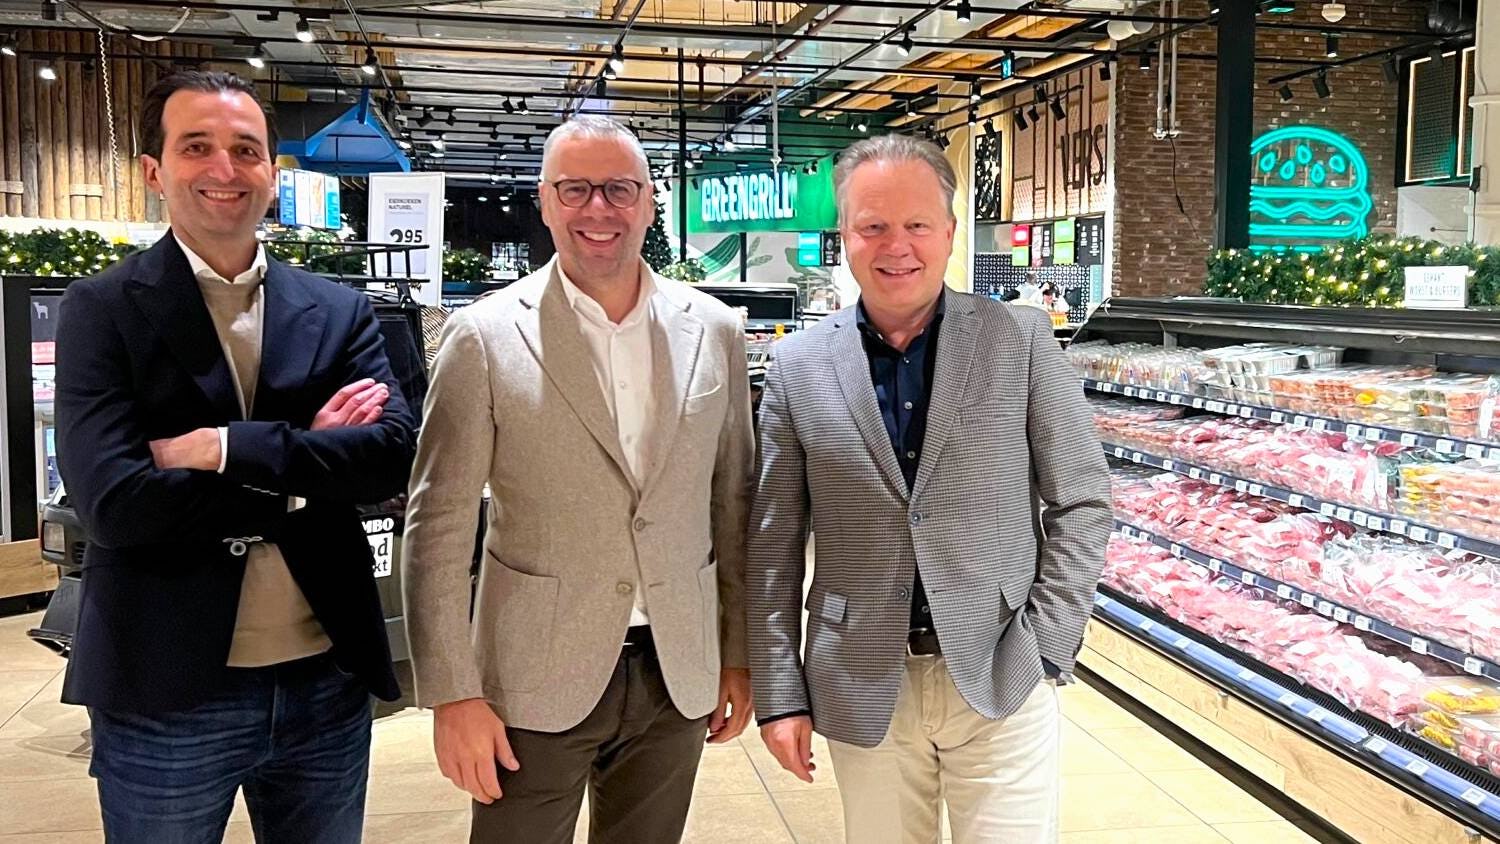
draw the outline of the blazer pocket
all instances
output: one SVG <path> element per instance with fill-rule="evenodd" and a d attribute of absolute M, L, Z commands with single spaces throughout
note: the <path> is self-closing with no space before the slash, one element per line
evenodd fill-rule
<path fill-rule="evenodd" d="M 720 669 L 719 638 L 719 606 L 718 595 L 717 562 L 712 562 L 698 570 L 698 577 L 703 613 L 702 623 L 704 664 L 709 672 L 716 675 Z"/>
<path fill-rule="evenodd" d="M 522 692 L 535 689 L 547 678 L 558 600 L 560 578 L 530 574 L 513 569 L 492 554 L 485 552 L 493 572 L 492 581 L 496 593 L 488 596 L 492 610 L 480 623 L 493 630 L 494 670 L 501 689 Z"/>
<path fill-rule="evenodd" d="M 985 421 L 1009 419 L 1018 415 L 1024 410 L 1024 402 L 1006 402 L 993 398 L 975 403 L 963 406 L 959 413 L 960 419 L 966 421 Z"/>
<path fill-rule="evenodd" d="M 810 614 L 816 616 L 829 623 L 838 624 L 844 620 L 847 610 L 847 597 L 835 592 L 810 593 L 807 603 L 807 608 Z"/>
<path fill-rule="evenodd" d="M 701 412 L 712 406 L 723 391 L 725 385 L 721 382 L 710 390 L 687 396 L 684 408 L 684 415 L 690 415 Z"/>

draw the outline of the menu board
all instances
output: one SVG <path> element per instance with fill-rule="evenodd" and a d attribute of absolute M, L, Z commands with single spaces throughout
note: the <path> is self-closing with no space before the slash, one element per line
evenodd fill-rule
<path fill-rule="evenodd" d="M 1102 266 L 1104 262 L 1105 224 L 1103 216 L 1077 217 L 1075 228 L 1075 250 L 1077 264 L 1087 266 Z"/>
<path fill-rule="evenodd" d="M 1053 266 L 1054 231 L 1051 223 L 1040 223 L 1032 226 L 1032 237 L 1033 243 L 1032 266 Z"/>

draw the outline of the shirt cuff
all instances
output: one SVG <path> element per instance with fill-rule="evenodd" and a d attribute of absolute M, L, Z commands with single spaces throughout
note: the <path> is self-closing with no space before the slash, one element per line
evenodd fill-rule
<path fill-rule="evenodd" d="M 794 710 L 785 713 L 759 718 L 757 720 L 757 725 L 762 727 L 770 723 L 787 718 L 802 716 L 809 716 L 812 714 L 807 710 Z"/>
<path fill-rule="evenodd" d="M 220 461 L 217 469 L 217 473 L 222 474 L 225 472 L 227 465 L 228 447 L 227 449 L 228 427 L 219 427 L 218 430 L 220 449 Z"/>

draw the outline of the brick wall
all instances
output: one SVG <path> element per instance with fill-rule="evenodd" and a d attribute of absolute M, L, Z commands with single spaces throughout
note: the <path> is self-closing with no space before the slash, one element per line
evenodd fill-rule
<path fill-rule="evenodd" d="M 1214 230 L 1214 194 L 1215 66 L 1211 60 L 1179 60 L 1178 114 L 1181 132 L 1176 141 L 1176 165 L 1174 169 L 1172 142 L 1154 139 L 1157 70 L 1141 71 L 1133 56 L 1122 62 L 1116 77 L 1114 294 L 1122 296 L 1192 295 L 1201 292 L 1205 258 L 1212 249 Z M 1332 98 L 1318 100 L 1309 77 L 1291 83 L 1296 97 L 1285 104 L 1267 80 L 1301 66 L 1257 61 L 1253 136 L 1287 125 L 1319 125 L 1348 136 L 1361 150 L 1367 161 L 1375 207 L 1369 222 L 1373 231 L 1394 230 L 1396 212 L 1396 127 L 1399 90 L 1386 81 L 1379 61 L 1361 62 L 1329 73 Z M 1414 30 L 1421 28 L 1424 7 L 1417 4 L 1347 0 L 1348 14 L 1339 25 Z M 1322 60 L 1326 40 L 1319 32 L 1257 29 L 1257 59 Z M 1340 37 L 1340 54 L 1346 58 L 1400 43 L 1389 36 Z M 1179 52 L 1211 56 L 1216 51 L 1216 33 L 1206 26 L 1180 38 Z M 1262 15 L 1261 22 L 1321 22 L 1317 4 L 1303 3 L 1290 15 Z M 1179 13 L 1185 18 L 1205 14 L 1208 3 L 1184 2 Z M 1177 206 L 1179 193 L 1186 213 Z"/>

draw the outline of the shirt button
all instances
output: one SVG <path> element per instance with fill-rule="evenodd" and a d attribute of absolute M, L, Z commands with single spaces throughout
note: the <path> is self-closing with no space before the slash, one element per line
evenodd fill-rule
<path fill-rule="evenodd" d="M 648 524 L 644 518 L 638 518 L 634 520 L 633 527 L 636 532 L 642 532 Z"/>
<path fill-rule="evenodd" d="M 915 459 L 917 455 L 914 451 L 906 451 L 906 457 L 909 459 Z"/>
<path fill-rule="evenodd" d="M 904 407 L 907 411 L 913 409 L 913 402 L 908 401 L 904 403 Z"/>
<path fill-rule="evenodd" d="M 899 589 L 898 597 L 904 600 L 909 599 L 910 595 L 910 590 L 906 588 Z"/>
<path fill-rule="evenodd" d="M 624 582 L 617 583 L 617 594 L 626 595 L 632 593 L 634 588 L 632 584 Z"/>
<path fill-rule="evenodd" d="M 628 383 L 622 380 L 618 382 L 618 387 L 621 389 L 628 389 Z"/>
<path fill-rule="evenodd" d="M 902 363 L 905 364 L 910 364 L 910 362 L 909 358 L 905 357 L 902 358 Z"/>
<path fill-rule="evenodd" d="M 920 524 L 922 520 L 922 515 L 919 513 L 913 513 L 910 517 L 911 524 L 916 525 Z"/>

